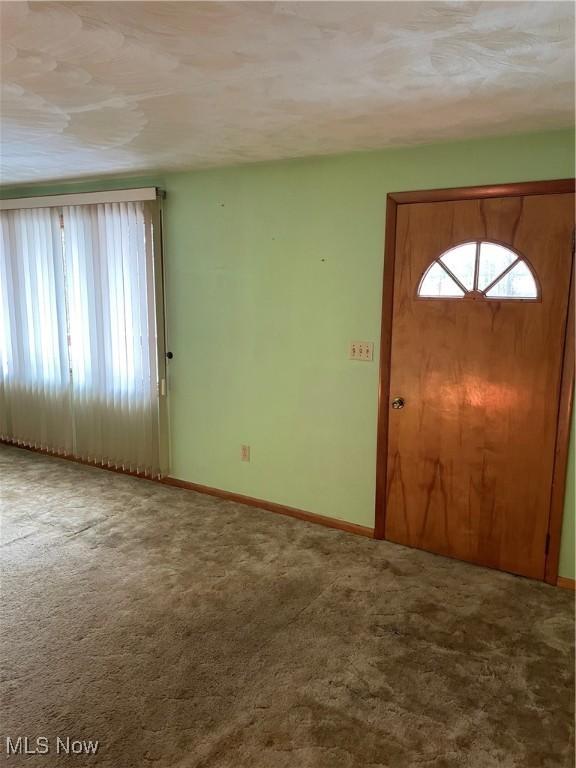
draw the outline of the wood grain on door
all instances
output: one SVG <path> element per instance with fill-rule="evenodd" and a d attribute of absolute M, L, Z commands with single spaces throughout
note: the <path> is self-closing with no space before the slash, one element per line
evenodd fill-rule
<path fill-rule="evenodd" d="M 569 296 L 574 222 L 574 196 L 569 193 L 399 205 L 397 214 L 388 429 L 386 538 L 407 545 L 540 579 L 544 574 L 564 343 Z M 538 300 L 470 298 L 421 298 L 416 295 L 421 278 L 432 262 L 455 244 L 477 240 L 506 244 L 527 260 L 540 286 Z M 404 408 L 391 409 L 394 397 L 404 398 Z"/>

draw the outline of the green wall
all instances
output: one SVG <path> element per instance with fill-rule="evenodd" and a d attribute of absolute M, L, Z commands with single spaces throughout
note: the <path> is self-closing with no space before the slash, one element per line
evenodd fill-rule
<path fill-rule="evenodd" d="M 386 193 L 393 191 L 568 177 L 574 174 L 573 136 L 569 130 L 545 133 L 156 176 L 132 182 L 161 184 L 168 190 L 165 211 L 167 317 L 170 349 L 175 353 L 170 365 L 171 465 L 175 477 L 276 502 L 368 526 L 374 523 L 374 503 L 379 332 Z M 573 452 L 562 544 L 561 575 L 574 577 L 574 511 Z M 348 342 L 353 339 L 375 341 L 374 363 L 348 361 Z M 50 191 L 107 188 L 111 180 L 50 187 Z M 251 445 L 251 463 L 240 462 L 240 444 Z M 115 180 L 115 186 L 130 186 L 128 180 Z M 42 189 L 18 189 L 21 194 Z"/>
<path fill-rule="evenodd" d="M 565 504 L 562 532 L 559 572 L 561 576 L 574 579 L 576 575 L 576 528 L 576 466 L 575 445 L 576 423 L 576 411 L 574 411 L 568 464 L 568 474 L 566 487 Z"/>

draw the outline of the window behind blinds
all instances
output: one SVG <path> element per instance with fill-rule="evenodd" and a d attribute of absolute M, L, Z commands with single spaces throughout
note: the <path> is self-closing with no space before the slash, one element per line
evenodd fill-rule
<path fill-rule="evenodd" d="M 140 201 L 1 210 L 0 275 L 0 436 L 5 440 L 74 456 L 78 458 L 155 476 L 167 472 L 163 404 L 159 389 L 164 369 L 158 203 Z"/>

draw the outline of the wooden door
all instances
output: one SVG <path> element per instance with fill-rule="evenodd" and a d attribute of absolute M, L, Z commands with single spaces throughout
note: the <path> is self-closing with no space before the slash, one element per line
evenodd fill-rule
<path fill-rule="evenodd" d="M 404 204 L 397 208 L 388 426 L 385 537 L 391 541 L 534 578 L 544 578 L 563 356 L 570 288 L 574 221 L 573 194 L 555 194 Z"/>

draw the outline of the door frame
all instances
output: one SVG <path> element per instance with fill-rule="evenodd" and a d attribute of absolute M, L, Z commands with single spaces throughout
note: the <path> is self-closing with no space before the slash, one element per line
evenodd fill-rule
<path fill-rule="evenodd" d="M 375 513 L 375 538 L 385 540 L 389 408 L 394 295 L 394 285 L 396 254 L 396 227 L 398 207 L 406 204 L 457 201 L 476 199 L 574 193 L 576 189 L 575 179 L 515 183 L 468 187 L 388 193 L 386 201 L 385 249 L 383 277 L 377 436 Z M 553 584 L 557 583 L 561 532 L 563 515 L 575 373 L 575 330 L 574 247 L 573 243 L 570 293 L 565 332 L 556 434 L 554 463 L 549 510 L 549 520 L 544 581 Z"/>

